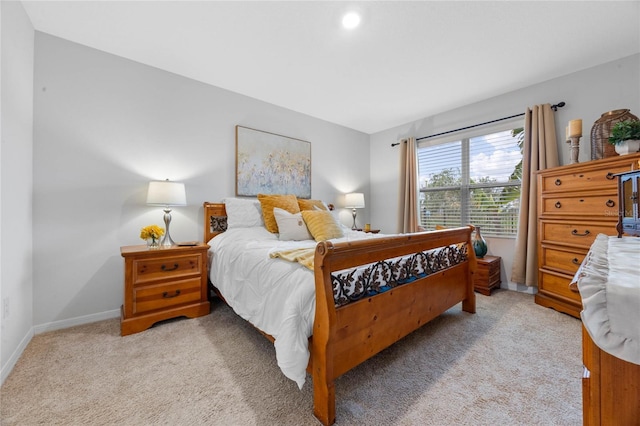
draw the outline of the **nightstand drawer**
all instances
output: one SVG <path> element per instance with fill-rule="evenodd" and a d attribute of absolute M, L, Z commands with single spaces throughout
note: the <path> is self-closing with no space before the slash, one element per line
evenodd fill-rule
<path fill-rule="evenodd" d="M 201 279 L 198 277 L 196 278 L 178 281 L 173 281 L 169 283 L 144 286 L 135 288 L 133 296 L 133 315 L 179 305 L 191 302 L 199 301 L 201 297 Z"/>
<path fill-rule="evenodd" d="M 174 256 L 162 258 L 144 259 L 138 259 L 134 261 L 133 269 L 134 273 L 134 285 L 144 284 L 151 281 L 191 276 L 195 274 L 200 274 L 202 269 L 201 255 L 193 254 L 194 255 Z"/>

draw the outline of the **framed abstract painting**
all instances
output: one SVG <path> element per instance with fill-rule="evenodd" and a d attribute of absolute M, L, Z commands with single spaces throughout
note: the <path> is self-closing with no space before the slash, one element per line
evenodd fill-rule
<path fill-rule="evenodd" d="M 300 198 L 311 198 L 311 146 L 310 142 L 245 127 L 237 125 L 236 130 L 236 196 L 257 196 L 257 194 L 293 194 Z"/>

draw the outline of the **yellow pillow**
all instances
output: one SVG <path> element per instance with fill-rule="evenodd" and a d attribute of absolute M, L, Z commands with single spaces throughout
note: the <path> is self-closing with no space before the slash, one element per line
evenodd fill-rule
<path fill-rule="evenodd" d="M 327 211 L 327 208 L 324 203 L 320 200 L 304 199 L 298 199 L 298 204 L 301 211 L 306 210 L 316 210 L 318 209 Z"/>
<path fill-rule="evenodd" d="M 278 233 L 278 226 L 273 211 L 274 207 L 280 208 L 294 214 L 300 211 L 297 200 L 296 195 L 272 195 L 258 194 L 257 198 L 260 202 L 265 226 L 268 231 L 274 233 Z"/>
<path fill-rule="evenodd" d="M 322 210 L 303 210 L 301 213 L 309 231 L 317 242 L 329 240 L 330 239 L 343 237 L 343 232 L 330 211 Z"/>

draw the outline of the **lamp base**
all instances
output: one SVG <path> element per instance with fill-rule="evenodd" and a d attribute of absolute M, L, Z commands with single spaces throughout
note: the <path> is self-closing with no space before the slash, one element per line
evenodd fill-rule
<path fill-rule="evenodd" d="M 353 224 L 351 229 L 353 230 L 357 230 L 356 221 L 356 215 L 357 213 L 355 208 L 354 207 L 352 212 L 353 220 Z"/>
<path fill-rule="evenodd" d="M 164 210 L 165 235 L 163 237 L 161 241 L 161 245 L 164 246 L 172 246 L 177 244 L 171 239 L 169 228 L 171 220 L 171 209 L 167 207 Z"/>

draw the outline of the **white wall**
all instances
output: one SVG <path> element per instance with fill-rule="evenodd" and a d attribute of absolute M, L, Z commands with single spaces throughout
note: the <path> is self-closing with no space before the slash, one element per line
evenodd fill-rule
<path fill-rule="evenodd" d="M 0 383 L 3 382 L 31 337 L 33 321 L 32 242 L 32 196 L 33 94 L 34 30 L 20 2 L 4 2 L 0 3 L 1 54 L 0 89 L 1 106 L 0 189 L 0 297 L 2 301 L 0 333 Z"/>
<path fill-rule="evenodd" d="M 590 139 L 589 135 L 592 124 L 606 111 L 628 107 L 635 115 L 640 116 L 640 53 L 626 58 L 588 69 L 509 93 L 390 129 L 371 135 L 370 169 L 371 175 L 370 219 L 373 227 L 380 228 L 385 232 L 397 232 L 398 228 L 399 149 L 389 145 L 404 137 L 411 136 L 420 137 L 479 123 L 524 112 L 528 107 L 536 104 L 566 102 L 566 106 L 555 113 L 558 146 L 562 164 L 569 164 L 569 149 L 564 139 L 566 126 L 569 120 L 579 118 L 583 120 L 583 137 L 580 143 L 580 163 L 591 159 Z M 534 291 L 509 282 L 514 249 L 514 240 L 489 238 L 485 237 L 488 242 L 490 254 L 502 256 L 502 287 L 528 291 Z M 429 96 L 425 93 L 425 102 L 429 102 Z"/>
<path fill-rule="evenodd" d="M 241 125 L 309 141 L 312 147 L 312 197 L 340 205 L 343 192 L 358 190 L 369 196 L 369 135 L 330 123 L 41 33 L 36 32 L 34 156 L 34 320 L 36 331 L 67 326 L 74 323 L 118 315 L 123 296 L 123 260 L 119 253 L 119 246 L 143 243 L 138 237 L 140 228 L 153 223 L 162 225 L 162 210 L 145 205 L 148 180 L 168 178 L 186 183 L 188 207 L 174 208 L 170 234 L 176 241 L 202 239 L 203 229 L 202 203 L 235 194 L 235 125 Z M 362 221 L 368 218 L 362 211 Z"/>

